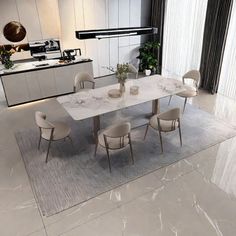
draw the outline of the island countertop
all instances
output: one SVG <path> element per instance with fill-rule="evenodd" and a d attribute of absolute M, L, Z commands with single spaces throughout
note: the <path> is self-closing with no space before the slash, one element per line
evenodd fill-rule
<path fill-rule="evenodd" d="M 85 63 L 88 62 L 92 62 L 92 60 L 90 59 L 80 57 L 70 62 L 66 62 L 62 63 L 57 59 L 46 60 L 42 61 L 36 61 L 21 63 L 15 63 L 13 67 L 9 69 L 5 69 L 3 65 L 0 65 L 0 76 L 2 76 L 20 73 L 32 71 L 43 70 L 49 68 L 54 68 L 72 65 L 75 64 Z"/>
<path fill-rule="evenodd" d="M 1 71 L 0 76 L 8 106 L 11 106 L 24 103 L 57 96 L 74 92 L 74 80 L 77 73 L 87 73 L 93 77 L 93 67 L 92 60 L 88 59 L 77 58 L 77 59 L 71 62 L 67 63 L 61 63 L 57 60 L 52 60 L 40 61 L 21 63 L 15 64 L 12 69 L 7 70 L 2 67 Z"/>

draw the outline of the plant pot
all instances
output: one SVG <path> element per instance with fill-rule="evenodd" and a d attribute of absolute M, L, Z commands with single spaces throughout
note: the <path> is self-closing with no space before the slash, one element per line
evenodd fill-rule
<path fill-rule="evenodd" d="M 145 74 L 146 76 L 150 76 L 151 74 L 151 70 L 149 69 L 145 69 Z"/>

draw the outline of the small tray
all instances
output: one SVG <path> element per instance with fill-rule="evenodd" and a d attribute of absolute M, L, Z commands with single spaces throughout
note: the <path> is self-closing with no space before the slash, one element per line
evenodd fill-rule
<path fill-rule="evenodd" d="M 119 89 L 112 89 L 108 91 L 108 96 L 112 98 L 120 98 L 121 97 L 121 93 Z"/>

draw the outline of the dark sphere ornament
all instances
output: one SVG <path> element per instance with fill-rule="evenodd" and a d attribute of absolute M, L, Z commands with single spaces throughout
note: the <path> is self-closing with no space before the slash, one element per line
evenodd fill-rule
<path fill-rule="evenodd" d="M 26 30 L 22 24 L 16 21 L 12 21 L 5 25 L 4 30 L 3 28 L 3 33 L 6 39 L 11 42 L 19 42 L 23 40 L 25 38 L 26 34 Z"/>

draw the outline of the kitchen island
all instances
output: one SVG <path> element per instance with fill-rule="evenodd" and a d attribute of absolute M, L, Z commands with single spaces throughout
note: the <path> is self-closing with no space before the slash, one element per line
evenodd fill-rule
<path fill-rule="evenodd" d="M 12 106 L 29 102 L 47 98 L 71 93 L 73 92 L 73 88 L 75 75 L 79 72 L 85 72 L 93 76 L 92 60 L 88 59 L 77 59 L 68 63 L 61 63 L 57 60 L 49 60 L 38 62 L 39 61 L 23 63 L 15 64 L 13 68 L 7 70 L 2 68 L 0 71 L 0 75 L 6 99 L 8 106 Z"/>

